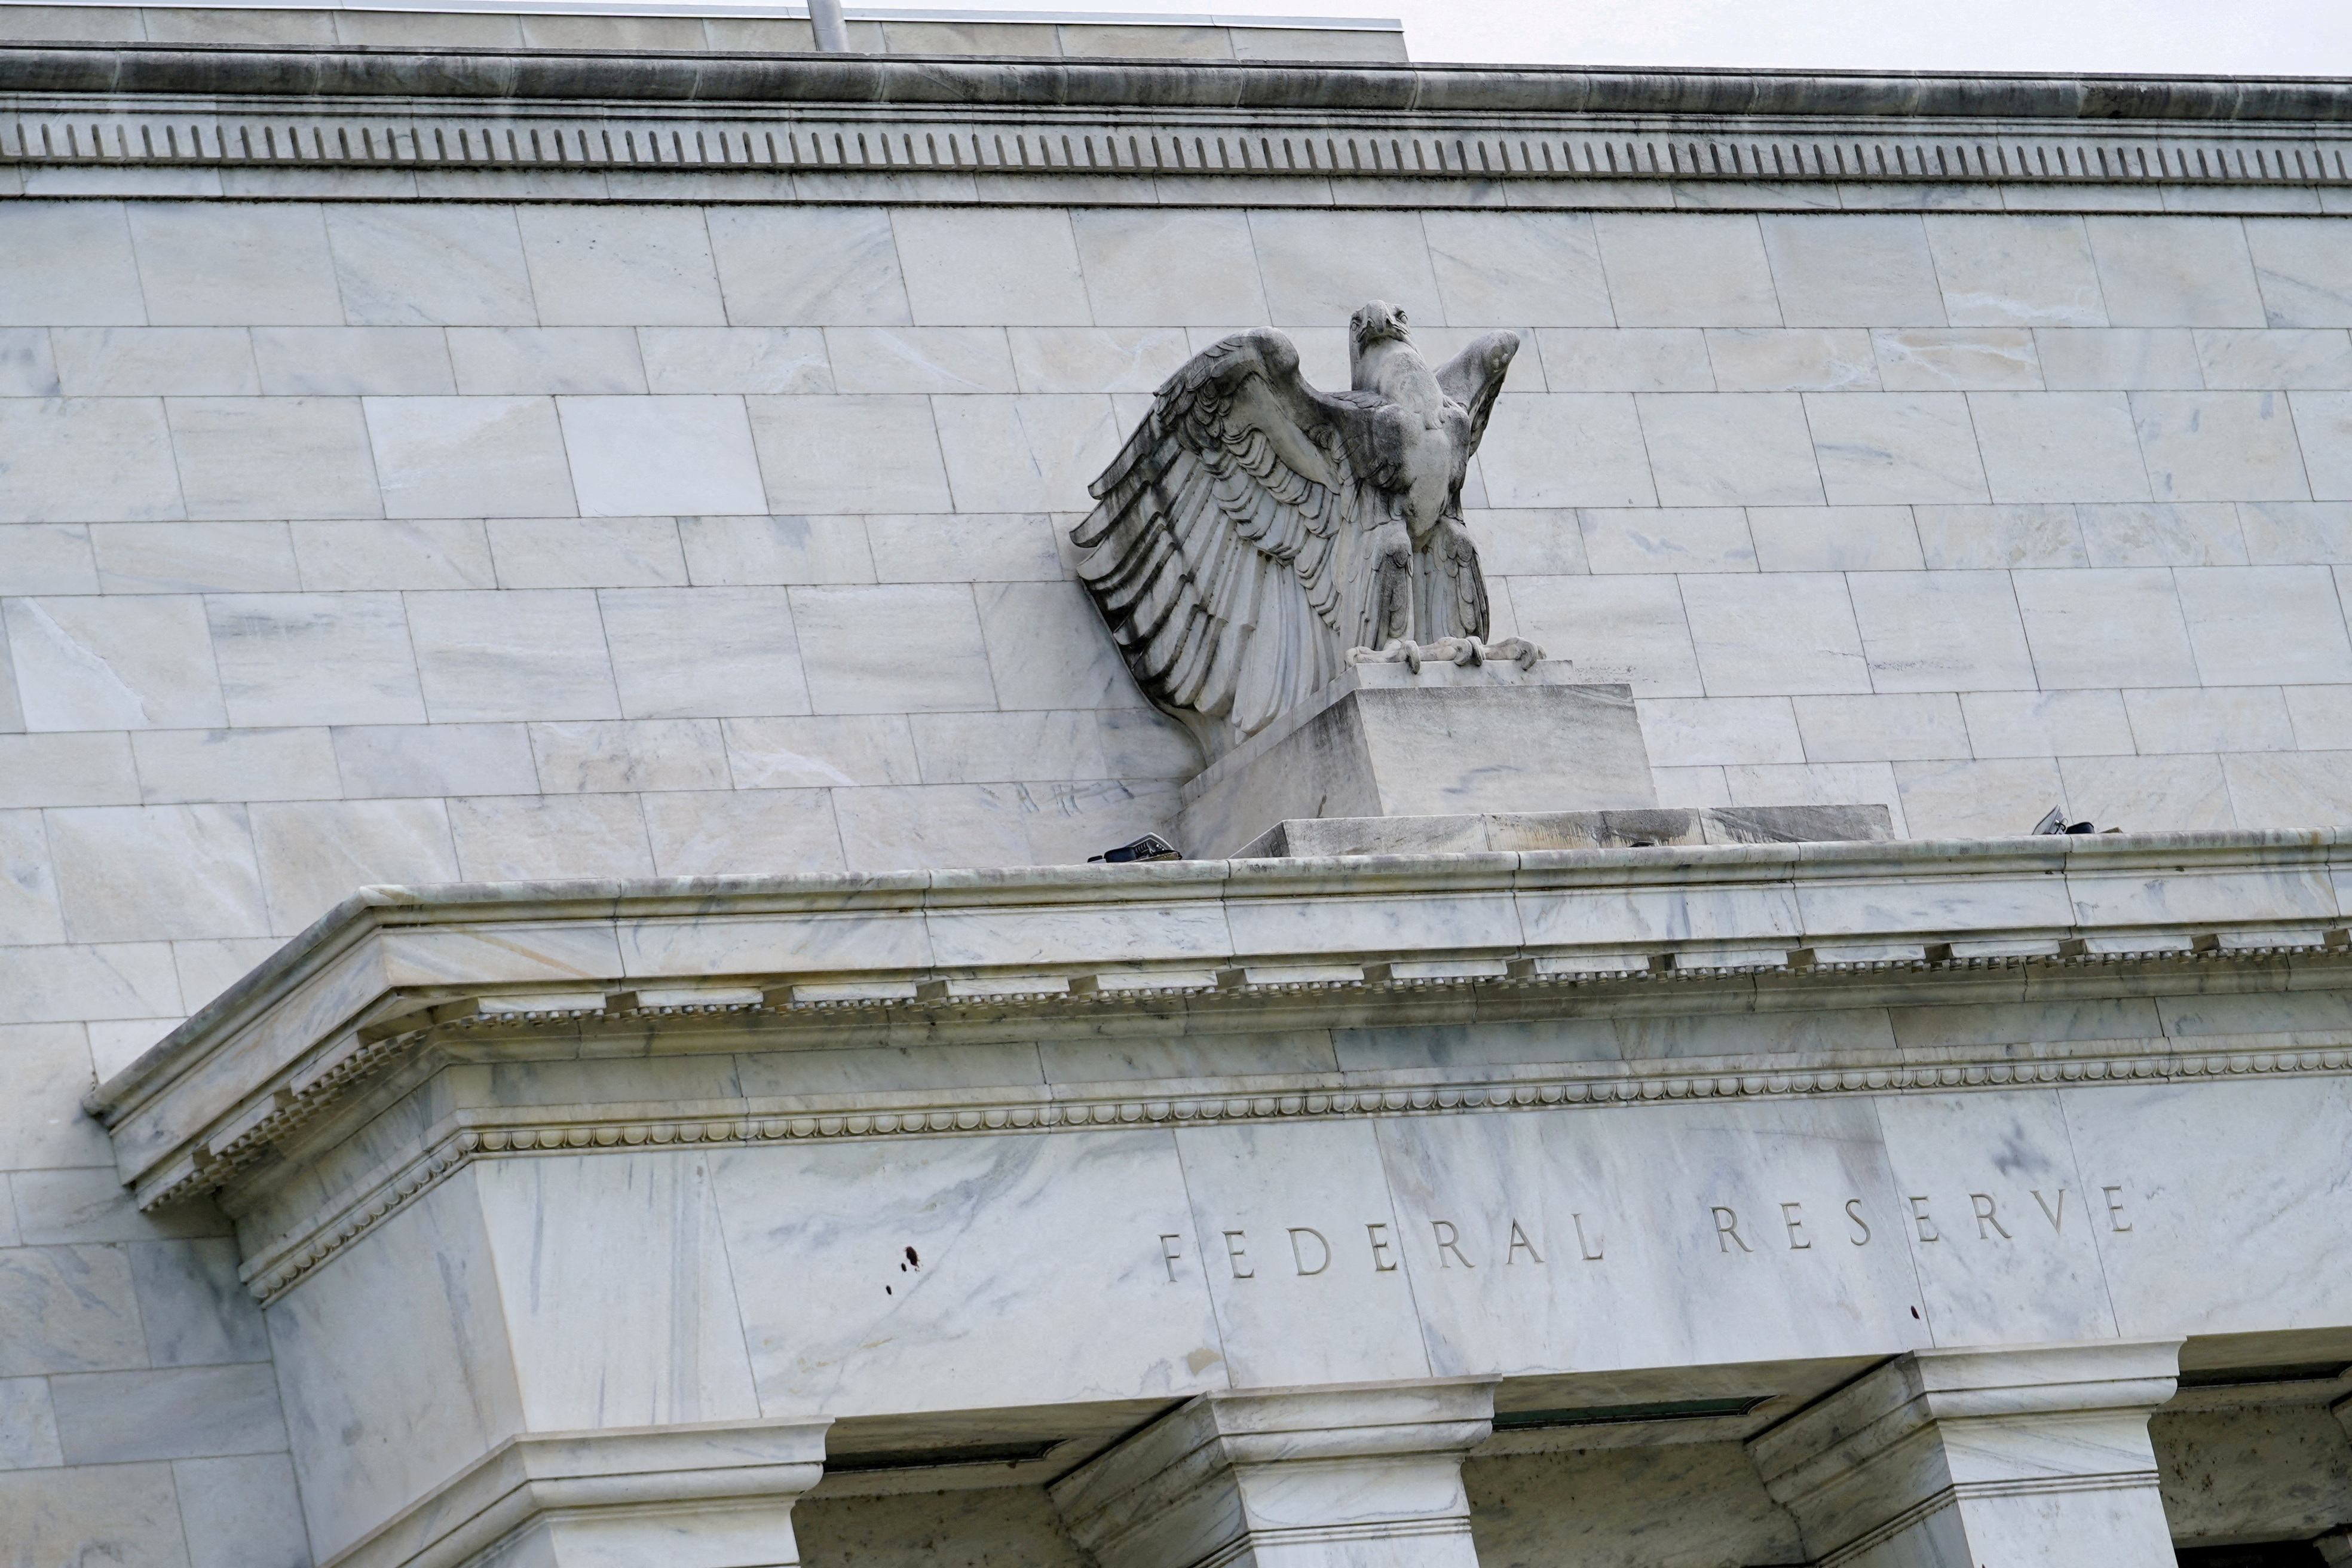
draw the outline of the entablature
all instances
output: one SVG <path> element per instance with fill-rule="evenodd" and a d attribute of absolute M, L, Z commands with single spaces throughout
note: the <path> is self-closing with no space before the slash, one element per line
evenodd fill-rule
<path fill-rule="evenodd" d="M 2352 1062 L 2352 1032 L 2200 1023 L 2174 1038 L 2149 999 L 2352 990 L 2336 833 L 2311 832 L 1931 843 L 1750 846 L 807 877 L 362 889 L 92 1097 L 128 1181 L 149 1209 L 209 1192 L 252 1209 L 291 1171 L 336 1163 L 335 1194 L 247 1252 L 255 1289 L 274 1294 L 382 1216 L 468 1162 L 535 1151 L 1438 1114 L 1522 1108 L 1922 1092 L 2114 1079 L 2343 1073 Z M 2141 1001 L 2140 1024 L 1937 1040 L 1874 1020 L 2018 1003 Z M 1363 1043 L 1446 1031 L 1517 1031 L 1538 1043 L 1512 1052 L 1405 1061 Z M 856 1076 L 858 1062 L 936 1058 L 962 1047 L 1010 1047 L 1023 1058 L 982 1073 Z M 401 1131 L 336 1152 L 404 1100 Z M 1124 1064 L 1055 1070 L 1049 1058 L 1092 1052 Z"/>

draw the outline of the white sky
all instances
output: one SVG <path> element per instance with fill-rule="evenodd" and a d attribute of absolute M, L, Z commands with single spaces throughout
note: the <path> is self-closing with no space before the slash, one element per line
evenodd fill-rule
<path fill-rule="evenodd" d="M 1239 5 L 1218 0 L 1219 14 L 1401 16 L 1412 58 L 1423 61 L 1487 61 L 1672 66 L 1748 66 L 1966 70 L 2034 70 L 2352 76 L 2352 0 L 1273 0 Z M 1181 4 L 1077 0 L 1072 9 L 1190 9 Z"/>

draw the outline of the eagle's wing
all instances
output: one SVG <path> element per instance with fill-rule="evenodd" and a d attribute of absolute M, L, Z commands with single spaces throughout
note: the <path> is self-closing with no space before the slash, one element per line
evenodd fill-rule
<path fill-rule="evenodd" d="M 1159 389 L 1151 413 L 1090 489 L 1099 504 L 1072 535 L 1081 553 L 1078 570 L 1144 693 L 1193 727 L 1215 755 L 1336 678 L 1360 616 L 1370 555 L 1360 513 L 1378 500 L 1360 480 L 1349 450 L 1364 447 L 1369 408 L 1319 393 L 1300 375 L 1297 349 L 1284 334 L 1265 328 L 1223 339 L 1195 357 Z"/>
<path fill-rule="evenodd" d="M 1481 336 L 1435 372 L 1444 395 L 1465 405 L 1471 416 L 1469 435 L 1457 461 L 1465 464 L 1477 447 L 1512 360 L 1521 344 L 1517 332 L 1500 331 Z"/>

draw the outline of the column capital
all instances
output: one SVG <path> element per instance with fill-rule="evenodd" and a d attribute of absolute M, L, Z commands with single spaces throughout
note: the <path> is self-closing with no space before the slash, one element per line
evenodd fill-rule
<path fill-rule="evenodd" d="M 557 1568 L 631 1561 L 686 1563 L 662 1544 L 683 1537 L 694 1538 L 693 1568 L 792 1568 L 798 1557 L 789 1515 L 795 1500 L 822 1479 L 828 1416 L 811 1419 L 520 1435 L 502 1444 L 337 1558 L 337 1568 L 471 1568 L 532 1535 L 545 1538 L 531 1561 Z"/>
<path fill-rule="evenodd" d="M 1468 1562 L 1468 1506 L 1459 1479 L 1462 1458 L 1492 1433 L 1493 1381 L 1204 1394 L 1053 1485 L 1052 1496 L 1077 1542 L 1114 1568 L 1186 1568 L 1280 1555 L 1286 1548 L 1400 1537 L 1454 1537 Z"/>
<path fill-rule="evenodd" d="M 1794 1514 L 1817 1561 L 1826 1565 L 1856 1561 L 1874 1547 L 1948 1514 L 2000 1499 L 2098 1493 L 2101 1508 L 2147 1514 L 2136 1526 L 2144 1534 L 2152 1518 L 2159 1543 L 2165 1540 L 2147 1419 L 2176 1390 L 2179 1340 L 1915 1352 L 1893 1359 L 1748 1442 L 1748 1450 L 1773 1497 Z M 1931 1532 L 1974 1528 L 1962 1517 L 1936 1522 Z M 2120 1552 L 2108 1561 L 2135 1561 Z"/>

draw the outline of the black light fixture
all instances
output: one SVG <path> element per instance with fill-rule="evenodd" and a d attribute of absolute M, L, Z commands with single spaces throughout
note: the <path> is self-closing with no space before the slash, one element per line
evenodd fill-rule
<path fill-rule="evenodd" d="M 2093 834 L 2098 831 L 2091 822 L 2084 821 L 2069 824 L 2064 821 L 2063 807 L 2053 806 L 2040 821 L 2032 831 L 2032 836 L 2084 835 Z"/>
<path fill-rule="evenodd" d="M 1088 863 L 1119 864 L 1142 861 L 1162 861 L 1182 859 L 1181 853 L 1160 835 L 1148 833 L 1136 840 L 1088 858 Z"/>

